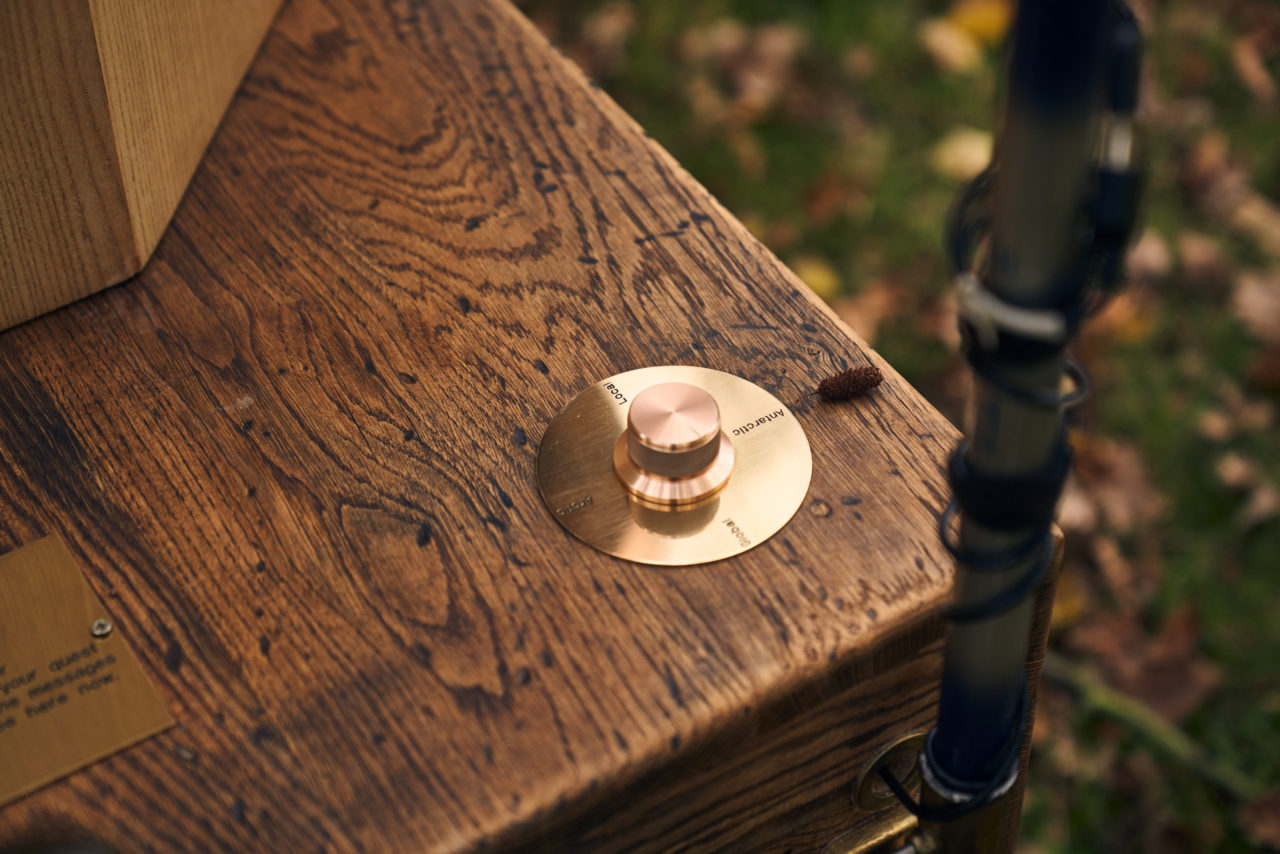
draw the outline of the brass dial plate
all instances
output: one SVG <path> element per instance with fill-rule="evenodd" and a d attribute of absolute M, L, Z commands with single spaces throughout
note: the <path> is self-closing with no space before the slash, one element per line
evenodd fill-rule
<path fill-rule="evenodd" d="M 770 393 L 742 378 L 706 368 L 687 366 L 660 366 L 627 371 L 594 384 L 578 394 L 550 424 L 542 440 L 538 458 L 538 481 L 544 499 L 555 518 L 580 540 L 608 554 L 641 563 L 671 566 L 700 564 L 730 558 L 766 540 L 782 528 L 802 504 L 810 483 L 812 464 L 809 444 L 794 414 Z M 684 382 L 706 389 L 719 404 L 722 429 L 733 444 L 735 457 L 733 473 L 723 490 L 704 502 L 677 510 L 647 505 L 631 497 L 617 479 L 612 460 L 615 445 L 626 427 L 627 410 L 636 393 L 661 382 Z"/>

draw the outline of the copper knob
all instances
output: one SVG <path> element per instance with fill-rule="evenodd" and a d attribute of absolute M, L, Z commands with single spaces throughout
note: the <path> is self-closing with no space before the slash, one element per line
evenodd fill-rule
<path fill-rule="evenodd" d="M 666 382 L 649 387 L 635 396 L 628 411 L 627 427 L 614 447 L 614 469 L 623 486 L 642 500 L 666 506 L 694 503 L 715 494 L 724 486 L 732 472 L 734 456 L 733 446 L 721 429 L 719 409 L 713 397 L 701 388 L 686 383 Z"/>

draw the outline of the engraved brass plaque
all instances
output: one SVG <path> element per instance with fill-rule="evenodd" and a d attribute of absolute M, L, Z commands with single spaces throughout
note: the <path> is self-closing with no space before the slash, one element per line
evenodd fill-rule
<path fill-rule="evenodd" d="M 174 722 L 138 662 L 59 538 L 49 536 L 0 557 L 0 806 L 80 768 L 172 726 Z"/>
<path fill-rule="evenodd" d="M 556 519 L 579 539 L 606 553 L 641 563 L 672 566 L 706 563 L 733 557 L 770 538 L 788 522 L 802 503 L 810 483 L 812 464 L 809 444 L 794 414 L 770 393 L 748 381 L 726 373 L 695 366 L 657 366 L 629 371 L 588 386 L 552 421 L 543 437 L 538 460 L 538 480 L 545 502 Z M 628 424 L 628 406 L 642 391 L 661 383 L 686 383 L 708 392 L 717 403 L 722 431 L 735 450 L 732 474 L 723 488 L 703 501 L 674 507 L 658 506 L 637 499 L 622 486 L 613 459 Z"/>

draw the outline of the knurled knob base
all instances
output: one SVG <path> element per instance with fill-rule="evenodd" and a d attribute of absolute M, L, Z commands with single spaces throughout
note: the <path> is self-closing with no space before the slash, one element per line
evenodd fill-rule
<path fill-rule="evenodd" d="M 721 429 L 719 409 L 713 397 L 703 389 L 687 383 L 667 382 L 651 386 L 635 396 L 628 411 L 627 428 L 618 439 L 613 450 L 613 466 L 618 479 L 629 492 L 646 502 L 671 507 L 696 503 L 714 495 L 725 486 L 732 474 L 734 461 L 734 446 Z"/>

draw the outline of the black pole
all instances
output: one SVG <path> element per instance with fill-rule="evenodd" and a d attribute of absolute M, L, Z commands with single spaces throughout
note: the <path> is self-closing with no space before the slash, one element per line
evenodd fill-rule
<path fill-rule="evenodd" d="M 991 293 L 1010 305 L 1035 309 L 1063 307 L 1080 298 L 1086 278 L 1079 223 L 1089 191 L 1100 102 L 1106 0 L 1022 0 L 1015 23 L 1003 125 L 996 157 L 990 251 L 984 283 Z M 977 789 L 991 779 L 1010 739 L 1017 736 L 1031 613 L 1030 597 L 1014 608 L 990 619 L 952 625 L 948 639 L 937 730 L 930 755 L 939 770 L 962 788 Z M 1063 373 L 1065 344 L 1009 342 L 984 354 L 984 368 L 976 376 L 971 437 L 964 457 L 971 471 L 995 479 L 1022 476 L 1052 467 L 1064 441 L 1062 409 L 1033 405 L 1008 394 L 1003 384 L 1055 397 Z M 1043 533 L 1033 528 L 983 524 L 961 506 L 963 549 L 982 555 L 999 552 Z M 998 572 L 977 573 L 961 563 L 957 594 L 958 604 L 978 603 L 1018 580 L 1042 554 L 1037 553 Z"/>
<path fill-rule="evenodd" d="M 1071 464 L 1063 413 L 1084 394 L 1085 375 L 1066 350 L 1087 309 L 1113 288 L 1134 220 L 1137 180 L 1132 160 L 1140 33 L 1122 0 L 1021 0 L 1015 22 L 1000 136 L 992 166 L 963 193 L 948 224 L 948 241 L 959 288 L 961 326 L 975 379 L 969 433 L 948 462 L 954 501 L 940 521 L 944 541 L 957 559 L 956 598 L 950 611 L 938 719 L 920 758 L 924 801 L 917 804 L 886 770 L 880 775 L 923 821 L 917 850 L 1004 852 L 1012 850 L 1010 806 L 1030 713 L 1025 671 L 1033 609 L 1032 593 L 1054 556 L 1051 530 L 1056 504 Z M 969 256 L 982 233 L 988 238 L 984 257 L 974 270 Z M 958 513 L 961 521 L 958 542 L 953 542 L 948 523 Z M 1059 393 L 1064 374 L 1077 382 L 1073 393 Z"/>

